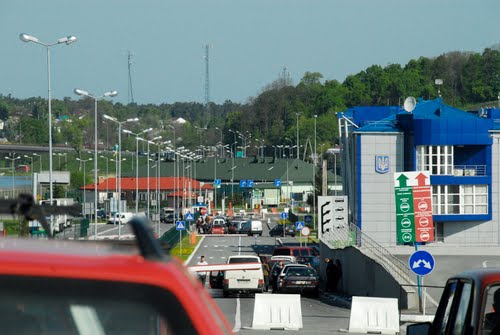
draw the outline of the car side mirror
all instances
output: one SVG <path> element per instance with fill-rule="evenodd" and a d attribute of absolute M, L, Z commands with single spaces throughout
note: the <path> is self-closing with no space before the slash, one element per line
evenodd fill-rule
<path fill-rule="evenodd" d="M 407 329 L 406 334 L 409 335 L 424 335 L 428 334 L 431 327 L 431 323 L 429 322 L 423 322 L 425 323 L 420 323 L 414 324 L 407 326 Z"/>

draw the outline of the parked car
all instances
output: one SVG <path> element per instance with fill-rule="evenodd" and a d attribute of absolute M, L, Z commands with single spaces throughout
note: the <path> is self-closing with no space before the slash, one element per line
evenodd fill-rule
<path fill-rule="evenodd" d="M 281 292 L 281 287 L 284 279 L 288 272 L 289 271 L 295 268 L 308 268 L 307 265 L 294 263 L 284 264 L 283 268 L 277 277 L 277 292 Z"/>
<path fill-rule="evenodd" d="M 290 266 L 285 274 L 281 277 L 279 281 L 278 288 L 279 293 L 292 293 L 305 294 L 309 293 L 317 297 L 319 296 L 319 276 L 316 270 L 310 267 L 304 266 L 306 267 Z"/>
<path fill-rule="evenodd" d="M 284 225 L 280 224 L 275 226 L 269 231 L 269 235 L 272 237 L 277 236 L 283 236 Z M 285 225 L 285 237 L 286 235 L 290 236 L 295 237 L 296 233 L 296 231 L 294 225 Z"/>
<path fill-rule="evenodd" d="M 276 255 L 289 255 L 297 257 L 304 256 L 319 256 L 317 249 L 310 247 L 285 246 L 279 246 L 274 248 L 273 252 L 273 256 Z"/>
<path fill-rule="evenodd" d="M 211 228 L 210 229 L 210 233 L 213 234 L 224 234 L 224 227 L 222 225 L 218 224 L 212 224 Z"/>

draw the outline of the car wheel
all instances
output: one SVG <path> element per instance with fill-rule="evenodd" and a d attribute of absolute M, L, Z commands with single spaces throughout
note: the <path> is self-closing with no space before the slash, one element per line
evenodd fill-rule
<path fill-rule="evenodd" d="M 291 237 L 295 237 L 297 235 L 293 234 L 292 233 Z"/>

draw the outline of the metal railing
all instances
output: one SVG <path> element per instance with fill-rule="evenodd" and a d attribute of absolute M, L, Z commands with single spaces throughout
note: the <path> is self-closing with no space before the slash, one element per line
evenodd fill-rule
<path fill-rule="evenodd" d="M 486 165 L 454 165 L 453 168 L 453 175 L 456 176 L 485 176 L 486 174 Z"/>
<path fill-rule="evenodd" d="M 322 240 L 323 242 L 333 249 L 339 249 L 351 246 L 357 248 L 367 256 L 371 258 L 385 268 L 400 284 L 412 285 L 416 284 L 410 279 L 411 271 L 407 265 L 393 255 L 381 245 L 362 232 L 355 224 L 351 223 L 347 226 L 339 226 L 334 228 L 323 235 Z"/>

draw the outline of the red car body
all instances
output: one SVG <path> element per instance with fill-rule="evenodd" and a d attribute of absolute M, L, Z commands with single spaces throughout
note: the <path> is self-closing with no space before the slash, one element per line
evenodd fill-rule
<path fill-rule="evenodd" d="M 180 334 L 232 334 L 231 327 L 216 304 L 192 273 L 189 273 L 182 263 L 176 259 L 166 256 L 160 259 L 151 259 L 136 253 L 118 253 L 102 243 L 38 240 L 3 239 L 0 248 L 0 294 L 10 294 L 15 299 L 25 299 L 29 300 L 33 297 L 44 299 L 48 309 L 53 300 L 69 301 L 73 299 L 72 294 L 93 304 L 91 297 L 99 301 L 110 294 L 107 304 L 117 302 L 117 306 L 137 303 L 159 316 L 158 329 L 155 333 L 161 335 L 171 334 L 170 330 Z M 135 310 L 128 310 L 120 314 L 124 321 L 135 314 Z M 14 333 L 21 333 L 22 322 L 16 322 Z M 0 323 L 5 327 L 4 322 L 8 322 L 7 316 L 0 314 Z M 75 307 L 71 311 L 66 313 L 70 319 Z M 162 301 L 158 296 L 166 296 L 167 300 Z M 37 314 L 28 316 L 35 320 Z M 18 297 L 13 292 L 21 292 Z M 29 306 L 25 304 L 24 309 L 28 310 Z M 49 333 L 54 333 L 49 329 L 45 329 Z M 28 334 L 36 334 L 34 330 Z"/>
<path fill-rule="evenodd" d="M 214 224 L 211 229 L 211 233 L 214 234 L 224 234 L 224 227 L 221 225 Z"/>

